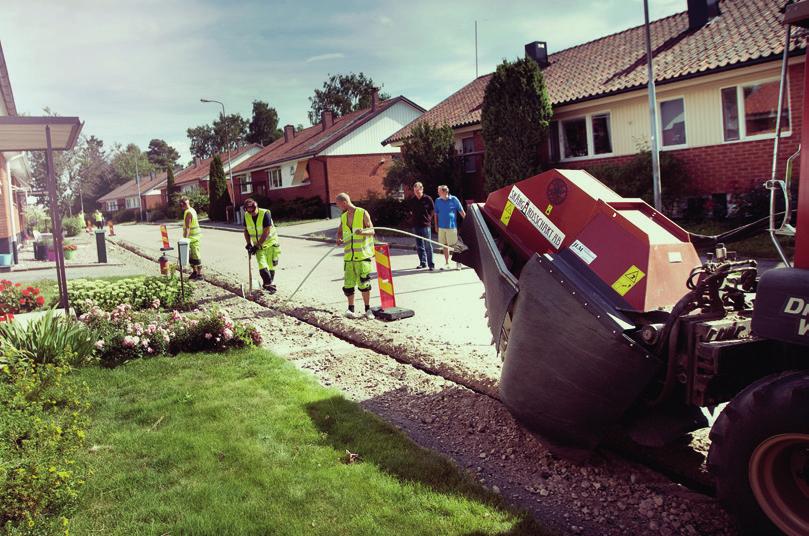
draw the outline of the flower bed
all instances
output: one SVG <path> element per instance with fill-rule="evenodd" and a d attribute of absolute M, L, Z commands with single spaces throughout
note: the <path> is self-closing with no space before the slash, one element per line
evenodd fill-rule
<path fill-rule="evenodd" d="M 11 315 L 33 311 L 44 307 L 46 300 L 41 294 L 41 290 L 37 287 L 30 286 L 24 287 L 19 283 L 14 283 L 8 280 L 0 280 L 0 316 Z"/>
<path fill-rule="evenodd" d="M 169 309 L 179 306 L 181 301 L 181 286 L 179 280 L 173 278 L 160 276 L 149 276 L 112 280 L 88 280 L 82 279 L 69 282 L 68 287 L 69 299 L 80 315 L 90 310 L 84 307 L 86 303 L 91 303 L 105 311 L 111 311 L 121 304 L 128 304 L 135 310 L 149 309 L 156 299 L 165 307 Z M 193 285 L 185 283 L 185 301 L 189 302 L 193 293 Z"/>
<path fill-rule="evenodd" d="M 110 313 L 90 301 L 83 303 L 82 308 L 87 311 L 78 318 L 95 332 L 97 339 L 95 344 L 96 354 L 103 366 L 112 367 L 133 359 L 184 352 L 219 351 L 261 344 L 261 335 L 254 326 L 233 321 L 225 310 L 198 311 L 183 313 L 175 310 L 169 313 L 160 311 L 160 300 L 154 300 L 149 310 L 136 311 L 128 304 L 117 305 Z"/>

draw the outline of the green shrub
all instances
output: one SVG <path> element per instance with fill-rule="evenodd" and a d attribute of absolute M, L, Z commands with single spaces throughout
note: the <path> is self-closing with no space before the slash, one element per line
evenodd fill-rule
<path fill-rule="evenodd" d="M 75 216 L 73 217 L 67 217 L 63 218 L 62 223 L 63 229 L 67 237 L 72 237 L 76 236 L 84 230 L 85 224 L 80 216 Z"/>
<path fill-rule="evenodd" d="M 67 358 L 70 364 L 76 365 L 85 362 L 93 356 L 94 349 L 93 345 L 94 341 L 92 334 L 84 325 L 68 317 L 55 315 L 52 309 L 40 318 L 32 320 L 24 327 L 17 321 L 0 323 L 0 340 L 4 341 L 9 347 L 29 355 L 39 363 L 48 363 L 63 364 Z"/>
<path fill-rule="evenodd" d="M 52 231 L 52 223 L 50 215 L 45 208 L 39 205 L 28 205 L 25 210 L 25 216 L 27 225 L 31 230 L 35 230 L 43 233 Z"/>
<path fill-rule="evenodd" d="M 116 224 L 127 222 L 133 222 L 138 220 L 140 216 L 140 209 L 136 208 L 132 208 L 126 209 L 119 210 L 115 212 L 107 218 L 112 220 Z"/>
<path fill-rule="evenodd" d="M 70 281 L 68 285 L 68 296 L 79 315 L 87 311 L 85 303 L 88 299 L 106 311 L 110 311 L 120 304 L 130 304 L 136 311 L 152 307 L 154 301 L 158 300 L 159 305 L 168 308 L 177 307 L 181 299 L 181 286 L 178 279 L 162 276 L 149 276 L 123 279 L 114 281 L 82 279 Z M 193 294 L 193 285 L 185 282 L 185 297 L 187 302 Z"/>
<path fill-rule="evenodd" d="M 588 172 L 622 196 L 642 198 L 648 203 L 653 204 L 652 168 L 651 153 L 648 149 L 643 149 L 628 162 L 624 164 L 605 164 L 587 167 Z M 669 152 L 660 151 L 660 171 L 663 200 L 673 200 L 687 192 L 690 179 L 681 160 Z"/>
<path fill-rule="evenodd" d="M 68 366 L 51 363 L 36 363 L 29 354 L 4 345 L 0 361 L 0 506 L 0 532 L 7 534 L 43 534 L 68 533 L 69 518 L 74 511 L 79 488 L 86 477 L 87 469 L 74 461 L 74 455 L 82 447 L 88 420 L 86 416 L 86 388 L 67 381 Z"/>
<path fill-rule="evenodd" d="M 234 322 L 225 311 L 215 310 L 183 314 L 177 311 L 163 313 L 156 309 L 135 312 L 129 305 L 123 304 L 108 312 L 94 305 L 79 318 L 96 334 L 96 354 L 103 366 L 112 367 L 136 359 L 183 352 L 219 351 L 261 344 L 261 336 L 253 326 Z"/>
<path fill-rule="evenodd" d="M 326 213 L 326 207 L 322 200 L 319 196 L 307 197 L 309 198 L 298 197 L 291 200 L 271 200 L 265 196 L 257 195 L 253 197 L 261 208 L 268 208 L 271 210 L 273 219 L 278 221 L 289 220 L 295 220 L 316 219 L 325 217 Z"/>
<path fill-rule="evenodd" d="M 408 227 L 410 224 L 409 210 L 406 202 L 389 197 L 383 197 L 376 195 L 371 195 L 367 199 L 356 201 L 356 205 L 369 211 L 374 226 L 399 227 Z"/>

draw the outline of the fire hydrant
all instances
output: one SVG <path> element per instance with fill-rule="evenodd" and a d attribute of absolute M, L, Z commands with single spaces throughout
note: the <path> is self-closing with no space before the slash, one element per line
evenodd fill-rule
<path fill-rule="evenodd" d="M 158 260 L 159 264 L 160 274 L 163 275 L 169 275 L 169 261 L 168 256 L 167 258 L 164 252 Z"/>
<path fill-rule="evenodd" d="M 112 220 L 111 219 L 107 222 L 109 230 L 109 235 L 112 236 L 116 236 L 114 232 L 114 225 Z"/>

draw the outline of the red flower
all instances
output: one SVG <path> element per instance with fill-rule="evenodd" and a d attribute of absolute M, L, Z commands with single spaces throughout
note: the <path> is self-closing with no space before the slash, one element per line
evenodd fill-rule
<path fill-rule="evenodd" d="M 4 287 L 1 283 L 0 286 L 0 292 L 6 291 L 5 290 L 5 285 Z"/>
<path fill-rule="evenodd" d="M 40 289 L 35 287 L 31 287 L 33 295 L 38 296 L 40 292 Z"/>
<path fill-rule="evenodd" d="M 22 297 L 19 301 L 19 302 L 21 305 L 25 305 L 26 304 L 26 300 L 23 298 Z"/>
<path fill-rule="evenodd" d="M 42 296 L 37 296 L 36 299 L 36 303 L 39 307 L 40 306 L 44 305 L 45 301 L 44 297 Z"/>
<path fill-rule="evenodd" d="M 19 283 L 14 284 L 15 287 L 19 287 L 22 285 Z M 11 282 L 9 281 L 5 282 L 8 284 L 11 284 Z"/>
<path fill-rule="evenodd" d="M 29 296 L 31 292 L 30 287 L 23 290 L 22 291 L 22 295 L 25 297 Z"/>

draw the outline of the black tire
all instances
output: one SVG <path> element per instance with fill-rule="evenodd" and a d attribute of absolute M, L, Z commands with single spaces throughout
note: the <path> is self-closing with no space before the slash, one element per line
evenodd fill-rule
<path fill-rule="evenodd" d="M 784 434 L 809 434 L 809 371 L 793 371 L 768 376 L 751 384 L 737 395 L 724 409 L 716 421 L 710 433 L 711 445 L 708 457 L 708 465 L 715 478 L 718 497 L 738 519 L 744 532 L 754 534 L 782 534 L 761 508 L 751 486 L 751 458 L 759 445 L 772 438 Z"/>

